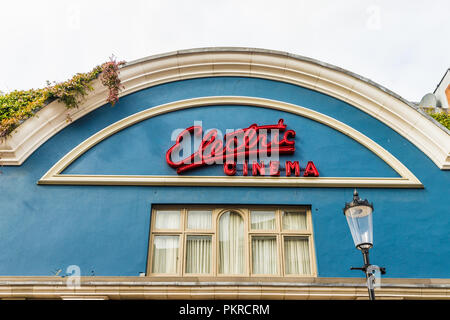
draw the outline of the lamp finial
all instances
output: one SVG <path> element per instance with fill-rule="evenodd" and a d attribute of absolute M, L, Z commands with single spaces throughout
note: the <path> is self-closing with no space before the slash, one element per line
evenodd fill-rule
<path fill-rule="evenodd" d="M 354 190 L 353 196 L 354 200 L 358 200 L 359 198 L 359 196 L 356 187 Z"/>

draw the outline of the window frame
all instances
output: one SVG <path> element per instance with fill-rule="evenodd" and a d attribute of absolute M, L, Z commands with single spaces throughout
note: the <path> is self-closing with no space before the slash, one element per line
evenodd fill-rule
<path fill-rule="evenodd" d="M 275 206 L 249 205 L 154 205 L 151 209 L 150 229 L 146 276 L 165 277 L 187 277 L 228 278 L 232 277 L 269 278 L 280 278 L 317 277 L 317 269 L 314 239 L 311 210 L 310 206 L 284 205 Z M 242 217 L 244 225 L 244 250 L 245 268 L 243 274 L 223 274 L 219 273 L 219 224 L 221 216 L 228 211 L 232 211 L 237 213 Z M 154 237 L 158 235 L 179 235 L 179 247 L 177 265 L 178 272 L 174 274 L 152 272 L 153 249 Z M 186 253 L 187 247 L 186 243 L 188 235 L 211 236 L 211 269 L 209 274 L 186 273 Z M 284 238 L 287 236 L 295 236 L 306 237 L 308 241 L 311 273 L 306 275 L 285 273 Z M 252 239 L 256 236 L 275 236 L 277 243 L 277 274 L 257 274 L 253 273 Z M 163 230 L 153 230 L 155 223 L 157 210 L 176 210 L 180 211 L 180 224 L 179 229 Z M 275 230 L 251 230 L 251 211 L 275 211 Z M 297 211 L 305 211 L 307 228 L 304 230 L 283 230 L 283 211 Z M 204 210 L 211 211 L 211 229 L 188 229 L 188 212 L 192 210 Z"/>

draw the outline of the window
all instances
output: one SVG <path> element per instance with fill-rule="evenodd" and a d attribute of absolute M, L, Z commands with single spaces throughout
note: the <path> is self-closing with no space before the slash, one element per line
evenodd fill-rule
<path fill-rule="evenodd" d="M 316 276 L 311 215 L 309 207 L 222 207 L 156 206 L 152 211 L 149 263 L 148 275 L 159 276 L 270 276 Z"/>

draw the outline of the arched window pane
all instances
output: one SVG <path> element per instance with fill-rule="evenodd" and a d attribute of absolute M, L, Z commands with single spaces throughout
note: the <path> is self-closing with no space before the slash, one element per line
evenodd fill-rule
<path fill-rule="evenodd" d="M 219 223 L 219 273 L 224 274 L 242 274 L 245 272 L 244 239 L 244 222 L 241 216 L 235 212 L 228 211 L 221 216 Z"/>

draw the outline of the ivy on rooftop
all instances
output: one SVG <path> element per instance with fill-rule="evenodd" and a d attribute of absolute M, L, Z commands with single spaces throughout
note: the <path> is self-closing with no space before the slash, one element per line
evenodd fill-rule
<path fill-rule="evenodd" d="M 448 114 L 444 112 L 428 112 L 429 115 L 448 129 L 450 130 L 450 114 Z"/>
<path fill-rule="evenodd" d="M 0 140 L 7 138 L 18 126 L 26 120 L 34 116 L 38 111 L 51 102 L 56 100 L 63 103 L 67 109 L 77 108 L 91 90 L 93 90 L 92 83 L 95 79 L 100 78 L 102 84 L 109 89 L 109 95 L 106 101 L 114 105 L 119 99 L 119 92 L 123 87 L 118 76 L 119 72 L 119 67 L 126 62 L 117 62 L 113 56 L 109 61 L 97 66 L 89 72 L 85 73 L 78 73 L 70 79 L 66 81 L 58 83 L 53 83 L 47 82 L 47 86 L 41 89 L 17 90 L 4 94 L 0 92 Z"/>

